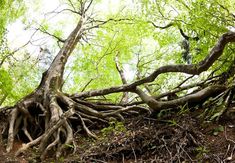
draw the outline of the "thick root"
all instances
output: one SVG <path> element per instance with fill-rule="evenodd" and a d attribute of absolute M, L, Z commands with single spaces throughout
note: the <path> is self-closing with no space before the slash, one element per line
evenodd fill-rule
<path fill-rule="evenodd" d="M 16 119 L 17 119 L 18 111 L 19 110 L 15 109 L 11 112 L 11 116 L 9 124 L 8 138 L 8 142 L 7 146 L 6 151 L 9 152 L 12 150 L 14 139 L 14 134 L 15 136 L 14 131 L 14 127 Z"/>
<path fill-rule="evenodd" d="M 111 106 L 95 105 L 91 103 L 86 105 L 70 98 L 61 93 L 56 94 L 51 94 L 46 97 L 48 97 L 47 102 L 43 101 L 34 101 L 39 98 L 35 97 L 33 101 L 31 96 L 30 100 L 25 100 L 18 104 L 11 112 L 11 116 L 9 122 L 8 142 L 7 147 L 7 152 L 11 152 L 14 142 L 16 136 L 20 139 L 24 138 L 24 143 L 22 147 L 16 152 L 16 155 L 23 153 L 30 148 L 34 146 L 38 145 L 38 150 L 41 154 L 40 159 L 45 159 L 49 151 L 55 150 L 57 159 L 61 155 L 66 148 L 73 146 L 74 138 L 74 133 L 76 128 L 82 128 L 88 136 L 98 140 L 98 137 L 90 131 L 86 124 L 87 123 L 94 123 L 94 121 L 101 122 L 107 124 L 109 117 L 116 117 L 124 121 L 124 117 L 120 114 L 123 112 L 139 109 L 146 109 L 142 107 L 130 106 L 125 107 L 119 106 Z M 102 106 L 105 110 L 103 111 L 101 110 Z"/>

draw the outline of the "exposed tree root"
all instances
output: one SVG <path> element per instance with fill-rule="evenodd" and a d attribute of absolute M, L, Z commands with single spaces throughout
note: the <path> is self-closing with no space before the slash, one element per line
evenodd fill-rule
<path fill-rule="evenodd" d="M 49 101 L 47 105 L 43 104 L 42 101 L 22 103 L 17 104 L 11 112 L 9 123 L 9 128 L 7 150 L 8 152 L 12 149 L 14 140 L 18 135 L 21 140 L 24 136 L 28 140 L 24 142 L 26 143 L 15 153 L 18 155 L 24 152 L 29 149 L 29 148 L 38 144 L 38 150 L 41 154 L 40 158 L 45 159 L 49 151 L 54 150 L 56 151 L 56 155 L 57 159 L 65 150 L 65 149 L 73 146 L 74 137 L 73 134 L 77 128 L 82 128 L 88 136 L 97 139 L 97 136 L 91 132 L 85 123 L 91 123 L 95 121 L 106 123 L 108 118 L 113 117 L 123 117 L 119 119 L 124 119 L 122 113 L 134 110 L 138 112 L 141 111 L 150 111 L 143 106 L 120 106 L 97 104 L 90 102 L 79 100 L 74 100 L 60 92 L 59 92 L 52 95 L 48 96 L 48 101 Z M 200 92 L 193 95 L 189 95 L 191 100 L 195 99 L 197 96 L 203 96 Z M 232 94 L 228 94 L 229 96 L 224 97 L 226 103 L 228 103 L 228 100 L 231 95 Z M 212 94 L 204 91 L 209 97 Z M 228 90 L 223 93 L 226 94 Z M 189 98 L 186 95 L 185 98 Z M 212 90 L 208 88 L 207 90 Z"/>
<path fill-rule="evenodd" d="M 138 94 L 145 103 L 144 105 L 139 105 L 139 103 L 132 103 L 132 105 L 105 103 L 91 102 L 87 100 L 77 98 L 66 95 L 59 91 L 55 92 L 50 92 L 45 93 L 45 90 L 41 91 L 40 88 L 17 104 L 13 107 L 10 113 L 8 136 L 7 152 L 11 152 L 15 138 L 24 139 L 24 144 L 16 153 L 17 156 L 30 148 L 37 145 L 39 153 L 41 154 L 40 159 L 45 159 L 48 153 L 53 150 L 57 158 L 68 148 L 74 146 L 74 132 L 81 131 L 81 129 L 90 137 L 97 139 L 97 136 L 91 132 L 87 125 L 96 122 L 107 124 L 110 118 L 117 118 L 124 121 L 124 114 L 132 113 L 138 114 L 144 111 L 145 112 L 150 113 L 153 111 L 159 111 L 166 108 L 172 107 L 177 108 L 191 102 L 195 102 L 198 103 L 206 101 L 210 97 L 214 97 L 211 101 L 204 106 L 212 105 L 222 99 L 226 108 L 223 109 L 221 115 L 230 107 L 230 104 L 233 99 L 233 92 L 234 86 L 228 87 L 220 85 L 211 85 L 195 92 L 173 100 L 158 102 L 152 97 L 145 94 L 144 92 L 137 88 L 135 92 Z M 165 107 L 157 106 L 159 105 L 165 105 Z"/>
<path fill-rule="evenodd" d="M 40 98 L 36 98 L 36 95 L 31 95 L 29 99 L 24 99 L 22 103 L 18 103 L 11 112 L 9 123 L 9 130 L 8 137 L 7 152 L 10 152 L 13 146 L 14 141 L 17 135 L 21 139 L 25 136 L 25 144 L 15 153 L 18 155 L 24 152 L 33 146 L 39 144 L 38 150 L 41 154 L 40 158 L 44 160 L 50 150 L 55 150 L 57 159 L 63 152 L 67 148 L 73 146 L 73 142 L 74 138 L 73 134 L 79 126 L 86 132 L 88 136 L 97 139 L 97 136 L 90 131 L 85 122 L 90 123 L 97 121 L 107 123 L 107 118 L 114 117 L 121 117 L 121 119 L 124 119 L 120 113 L 131 110 L 142 109 L 149 110 L 143 107 L 131 106 L 124 107 L 118 106 L 105 106 L 103 112 L 100 106 L 90 103 L 90 106 L 87 106 L 78 101 L 73 100 L 62 93 L 58 92 L 59 93 L 53 93 L 53 95 L 48 95 L 48 103 L 44 103 L 39 100 L 36 102 L 29 102 L 32 97 L 35 97 L 34 100 Z M 29 101 L 26 104 L 25 101 Z"/>

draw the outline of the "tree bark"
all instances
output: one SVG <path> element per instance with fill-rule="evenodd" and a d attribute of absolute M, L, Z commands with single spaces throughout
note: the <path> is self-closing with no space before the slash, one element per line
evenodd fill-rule
<path fill-rule="evenodd" d="M 41 158 L 45 158 L 46 154 L 52 147 L 57 146 L 57 156 L 59 156 L 66 144 L 72 143 L 73 139 L 73 132 L 71 127 L 67 121 L 67 119 L 75 113 L 74 108 L 74 103 L 69 99 L 61 92 L 63 80 L 63 76 L 65 65 L 69 57 L 74 49 L 81 38 L 84 31 L 83 26 L 84 21 L 85 17 L 82 15 L 74 30 L 71 33 L 66 40 L 63 46 L 58 53 L 51 64 L 47 71 L 43 73 L 42 79 L 39 85 L 36 90 L 24 98 L 15 105 L 11 112 L 11 117 L 9 121 L 9 126 L 8 139 L 7 150 L 8 152 L 12 149 L 15 135 L 18 134 L 19 128 L 22 123 L 23 125 L 23 131 L 25 135 L 28 139 L 28 143 L 21 148 L 17 153 L 18 155 L 25 150 L 33 145 L 40 143 L 39 148 L 40 152 L 42 153 Z M 43 126 L 42 133 L 44 134 L 38 134 L 32 135 L 32 130 L 29 128 L 38 123 L 41 123 L 40 126 L 36 127 L 36 130 Z M 41 122 L 38 122 L 34 119 L 39 116 L 43 116 Z M 60 137 L 62 135 L 64 135 L 66 141 L 61 142 Z M 62 105 L 65 105 L 64 108 L 58 103 L 62 98 Z"/>

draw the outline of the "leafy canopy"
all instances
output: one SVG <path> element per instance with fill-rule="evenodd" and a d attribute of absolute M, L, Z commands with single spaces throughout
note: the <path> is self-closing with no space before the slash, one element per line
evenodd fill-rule
<path fill-rule="evenodd" d="M 180 45 L 184 38 L 180 32 L 180 28 L 189 38 L 199 37 L 199 40 L 189 39 L 190 45 L 190 54 L 192 57 L 192 62 L 196 63 L 205 57 L 221 35 L 229 30 L 234 30 L 234 22 L 235 0 L 189 0 L 185 1 L 163 0 L 158 1 L 150 0 L 121 1 L 117 2 L 104 0 L 93 3 L 91 14 L 94 18 L 94 23 L 98 23 L 109 19 L 108 23 L 102 25 L 87 32 L 86 37 L 76 49 L 68 62 L 64 78 L 65 79 L 64 90 L 69 93 L 95 89 L 123 84 L 115 65 L 115 57 L 118 56 L 121 65 L 129 82 L 146 76 L 158 67 L 168 64 L 186 64 L 182 57 L 182 48 Z M 16 81 L 17 76 L 16 69 L 24 76 L 18 80 L 21 86 L 12 94 L 16 95 L 7 100 L 12 101 L 21 97 L 34 88 L 40 80 L 40 76 L 34 75 L 43 73 L 43 64 L 32 64 L 36 59 L 36 55 L 26 50 L 17 54 L 21 56 L 25 53 L 30 53 L 31 59 L 24 62 L 24 66 L 16 63 L 13 71 L 7 71 L 11 68 L 6 67 L 0 71 L 2 76 L 1 79 L 8 78 L 1 83 L 1 92 L 9 92 L 16 89 L 12 87 Z M 37 24 L 46 31 L 60 38 L 65 38 L 76 22 L 78 15 L 65 10 L 64 14 L 72 19 L 61 19 L 54 21 L 50 19 L 39 19 L 34 21 L 39 23 L 31 23 L 24 19 L 25 26 L 36 26 Z M 0 16 L 0 30 L 4 29 L 8 23 L 24 13 L 24 7 L 19 7 L 21 1 L 5 1 L 0 2 L 1 9 L 5 16 Z M 178 84 L 187 76 L 178 74 L 167 74 L 160 76 L 156 82 L 149 86 L 154 95 L 172 88 Z M 224 72 L 234 59 L 233 46 L 225 50 L 223 57 L 209 70 L 210 72 L 219 67 L 220 67 L 216 73 Z M 52 37 L 45 42 L 52 53 L 48 56 L 54 57 L 59 48 L 56 38 Z M 73 6 L 65 0 L 61 2 L 66 9 L 74 9 L 78 5 L 77 1 L 70 1 L 77 5 Z M 121 94 L 110 95 L 109 99 L 118 100 L 121 98 Z M 202 74 L 198 80 L 207 76 L 208 72 Z M 18 10 L 7 10 L 9 5 Z M 5 19 L 8 13 L 9 20 Z M 45 33 L 40 35 L 48 36 Z M 35 65 L 34 68 L 30 66 Z M 117 6 L 113 5 L 120 4 Z"/>

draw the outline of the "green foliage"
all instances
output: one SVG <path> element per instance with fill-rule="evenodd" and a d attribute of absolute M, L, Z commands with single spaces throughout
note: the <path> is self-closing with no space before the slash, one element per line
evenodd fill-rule
<path fill-rule="evenodd" d="M 170 108 L 168 109 L 164 109 L 160 111 L 157 115 L 157 118 L 162 118 L 166 116 L 168 116 L 172 114 L 173 110 L 174 109 Z"/>
<path fill-rule="evenodd" d="M 159 26 L 163 26 L 170 23 L 174 24 L 173 26 L 164 30 L 156 30 L 157 33 L 155 39 L 159 41 L 162 47 L 167 46 L 169 47 L 170 43 L 169 40 L 173 42 L 173 43 L 177 43 L 177 40 L 183 39 L 179 32 L 180 27 L 188 36 L 192 37 L 199 36 L 199 41 L 190 40 L 190 48 L 193 55 L 193 62 L 197 62 L 203 58 L 208 53 L 208 49 L 213 46 L 215 42 L 224 32 L 228 31 L 228 27 L 234 26 L 234 22 L 232 16 L 230 12 L 234 11 L 234 1 L 221 1 L 217 0 L 195 1 L 191 0 L 186 3 L 183 1 L 158 1 L 158 3 L 152 3 L 154 2 L 143 0 L 143 10 L 147 18 L 153 20 L 155 24 Z M 196 47 L 200 49 L 200 53 L 199 54 L 195 51 Z M 169 35 L 165 35 L 166 32 Z M 167 38 L 171 36 L 173 38 Z M 165 33 L 162 35 L 161 33 Z"/>
<path fill-rule="evenodd" d="M 12 90 L 13 86 L 13 82 L 10 74 L 9 73 L 9 72 L 2 68 L 0 68 L 0 92 L 1 96 L 3 95 L 10 94 Z"/>
<path fill-rule="evenodd" d="M 226 112 L 227 108 L 227 106 L 224 99 L 227 97 L 229 90 L 226 91 L 228 92 L 221 94 L 223 95 L 219 95 L 216 97 L 212 98 L 212 97 L 207 100 L 203 105 L 204 110 L 205 109 L 201 115 L 199 117 L 204 120 L 213 121 L 218 121 L 221 116 Z"/>
<path fill-rule="evenodd" d="M 118 52 L 119 60 L 124 69 L 129 82 L 136 80 L 135 74 L 139 73 L 140 77 L 144 77 L 159 67 L 168 64 L 186 64 L 182 58 L 182 49 L 180 46 L 181 41 L 184 39 L 180 33 L 179 29 L 182 29 L 184 33 L 190 37 L 199 37 L 198 41 L 189 38 L 190 46 L 190 55 L 192 55 L 193 63 L 197 63 L 203 59 L 208 54 L 210 50 L 215 44 L 220 36 L 234 26 L 234 19 L 231 13 L 234 11 L 234 3 L 232 0 L 224 1 L 215 0 L 198 1 L 190 0 L 186 2 L 182 1 L 165 0 L 161 0 L 157 2 L 150 0 L 140 0 L 132 3 L 131 7 L 127 6 L 128 3 L 123 1 L 119 4 L 126 5 L 120 12 L 113 12 L 97 14 L 96 20 L 107 20 L 111 18 L 116 20 L 125 19 L 121 21 L 111 21 L 103 25 L 99 28 L 88 34 L 96 35 L 88 40 L 89 44 L 84 44 L 76 49 L 72 57 L 72 61 L 67 68 L 67 71 L 70 72 L 69 81 L 64 86 L 64 90 L 70 93 L 81 91 L 86 86 L 85 91 L 119 85 L 123 84 L 116 69 L 114 59 Z M 157 80 L 150 86 L 153 94 L 159 94 L 170 90 L 186 78 L 184 74 L 164 74 L 159 76 Z M 233 48 L 226 48 L 221 60 L 217 61 L 209 71 L 213 71 L 216 68 L 221 67 L 215 74 L 223 72 L 230 63 L 224 61 L 234 58 Z M 123 94 L 115 94 L 105 98 L 112 101 L 117 101 Z M 209 73 L 202 73 L 197 80 L 199 81 L 206 78 Z M 63 36 L 63 30 L 58 29 L 53 33 L 59 36 Z M 156 26 L 163 27 L 170 23 L 173 25 L 164 29 L 157 28 L 153 26 L 152 21 Z M 94 6 L 99 4 L 98 1 Z"/>
<path fill-rule="evenodd" d="M 189 111 L 188 104 L 187 102 L 185 105 L 180 107 L 180 111 L 177 113 L 180 115 L 184 115 L 186 112 L 186 115 Z"/>
<path fill-rule="evenodd" d="M 124 122 L 119 122 L 115 120 L 114 121 L 110 121 L 109 124 L 109 126 L 105 128 L 102 129 L 101 132 L 103 136 L 108 136 L 106 135 L 114 134 L 114 135 L 119 133 L 127 131 L 126 130 L 126 129 L 123 123 Z"/>
<path fill-rule="evenodd" d="M 171 126 L 177 126 L 178 124 L 176 120 L 172 119 L 173 120 L 165 120 L 164 122 L 168 123 L 170 127 Z"/>
<path fill-rule="evenodd" d="M 20 16 L 24 14 L 26 8 L 25 7 L 23 0 L 1 0 L 0 5 L 0 11 L 1 15 L 0 16 L 0 40 L 1 40 L 3 36 L 6 29 L 7 24 L 8 24 L 13 21 Z"/>
<path fill-rule="evenodd" d="M 195 151 L 197 152 L 197 156 L 195 157 L 199 158 L 202 158 L 204 154 L 206 154 L 210 151 L 204 146 L 200 146 L 196 148 Z"/>
<path fill-rule="evenodd" d="M 212 134 L 216 136 L 221 132 L 225 131 L 224 130 L 224 127 L 221 125 L 219 125 L 219 126 L 213 129 Z"/>
<path fill-rule="evenodd" d="M 33 91 L 38 84 L 40 80 L 41 74 L 40 76 L 39 70 L 31 59 L 25 59 L 27 60 L 24 59 L 29 57 L 22 54 L 17 54 L 22 57 L 20 61 L 19 59 L 18 62 L 14 62 L 16 61 L 10 57 L 6 60 L 0 69 L 0 97 L 1 105 L 12 105 L 26 95 Z"/>
<path fill-rule="evenodd" d="M 69 93 L 91 90 L 120 85 L 122 84 L 120 76 L 116 68 L 114 59 L 117 54 L 129 83 L 137 79 L 135 74 L 139 73 L 140 78 L 147 76 L 157 68 L 164 65 L 171 64 L 186 64 L 182 58 L 182 49 L 179 44 L 184 39 L 178 30 L 181 29 L 190 37 L 199 37 L 198 42 L 190 38 L 190 53 L 193 58 L 193 63 L 196 63 L 204 58 L 222 34 L 235 26 L 232 13 L 235 9 L 235 2 L 232 0 L 190 0 L 186 1 L 162 0 L 157 1 L 149 0 L 142 0 L 129 2 L 122 0 L 116 8 L 114 0 L 108 2 L 115 10 L 114 12 L 109 9 L 100 11 L 95 14 L 94 20 L 113 20 L 90 31 L 86 31 L 86 35 L 88 43 L 81 41 L 81 45 L 77 47 L 70 58 L 66 68 L 65 78 L 66 82 L 63 89 Z M 45 16 L 38 18 L 31 17 L 30 13 L 25 13 L 26 5 L 33 11 L 43 10 L 43 3 L 38 0 L 24 4 L 22 0 L 4 0 L 0 2 L 1 11 L 0 22 L 0 38 L 3 37 L 6 25 L 13 21 L 20 16 L 24 16 L 22 22 L 27 25 L 26 29 L 32 25 L 40 24 L 41 28 L 56 36 L 64 39 L 68 34 L 67 26 L 72 29 L 77 21 L 78 15 L 74 15 L 69 12 L 63 13 L 70 19 L 45 19 L 52 15 L 43 13 Z M 7 91 L 8 96 L 8 102 L 12 103 L 35 88 L 40 78 L 40 74 L 42 70 L 37 69 L 36 66 L 32 68 L 32 59 L 22 65 L 19 63 L 7 64 L 4 68 L 13 84 L 14 88 L 10 84 L 6 88 L 3 86 Z M 185 79 L 185 74 L 165 74 L 159 76 L 157 81 L 154 81 L 150 87 L 154 95 L 168 91 Z M 229 48 L 226 48 L 224 54 L 219 61 L 217 61 L 209 71 L 212 71 L 220 66 L 216 74 L 222 73 L 235 58 L 234 49 L 234 45 Z M 120 100 L 122 93 L 105 96 L 105 100 L 116 101 Z M 58 51 L 57 42 L 46 41 L 46 44 L 52 44 L 50 50 L 55 52 L 51 57 Z M 108 1 L 100 0 L 91 5 L 94 11 Z M 1 52 L 0 59 L 9 54 L 9 49 L 4 47 L 4 53 Z M 65 1 L 61 1 L 69 10 L 74 8 Z M 76 9 L 80 7 L 78 0 L 72 0 Z M 154 27 L 153 23 L 158 27 L 163 27 L 171 23 L 173 25 L 163 29 Z M 207 74 L 203 74 L 198 77 L 199 80 L 207 77 Z M 8 81 L 2 83 L 2 85 L 8 85 Z M 188 109 L 182 108 L 182 113 Z M 92 17 L 94 13 L 88 13 Z M 159 116 L 166 114 L 161 112 Z M 18 56 L 25 55 L 21 53 Z M 19 58 L 19 62 L 23 60 Z M 20 73 L 16 72 L 20 70 Z"/>
<path fill-rule="evenodd" d="M 12 55 L 8 46 L 7 39 L 7 33 L 8 33 L 7 29 L 7 25 L 14 21 L 22 15 L 24 14 L 25 9 L 26 9 L 23 1 L 21 0 L 1 0 L 0 5 L 0 14 L 1 12 L 0 19 L 0 106 L 9 96 L 13 96 L 14 92 L 12 91 L 15 85 L 14 84 L 14 78 L 15 78 L 9 70 L 9 68 L 13 62 L 8 59 Z"/>

